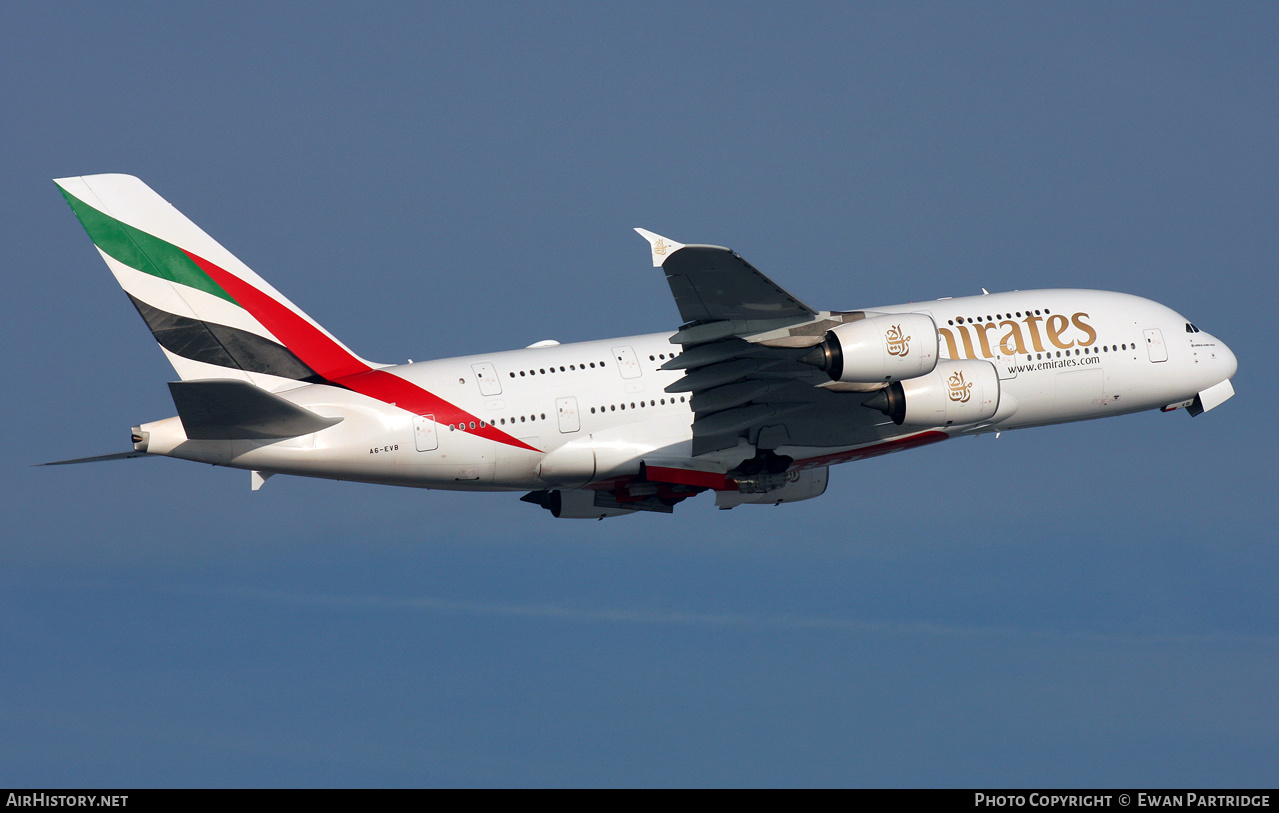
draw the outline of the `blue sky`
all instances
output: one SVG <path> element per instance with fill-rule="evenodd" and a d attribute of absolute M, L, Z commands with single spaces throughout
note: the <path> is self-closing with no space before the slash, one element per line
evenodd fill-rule
<path fill-rule="evenodd" d="M 1279 255 L 1279 10 L 1269 4 L 481 4 L 40 4 L 0 9 L 0 119 L 7 285 L 0 309 L 11 372 L 5 392 L 0 587 L 0 784 L 13 786 L 432 785 L 1274 785 L 1279 713 L 1274 376 L 1268 373 Z M 507 495 L 449 494 L 280 477 L 251 494 L 246 473 L 158 459 L 33 470 L 31 463 L 125 449 L 130 425 L 170 415 L 170 369 L 49 179 L 103 171 L 140 176 L 364 357 L 390 362 L 673 329 L 679 316 L 633 225 L 685 241 L 729 245 L 811 305 L 843 309 L 1015 288 L 1086 287 L 1133 292 L 1168 304 L 1227 342 L 1240 359 L 1236 398 L 1201 418 L 1153 413 L 954 442 L 836 468 L 821 500 L 719 513 L 704 496 L 668 515 L 567 523 Z"/>

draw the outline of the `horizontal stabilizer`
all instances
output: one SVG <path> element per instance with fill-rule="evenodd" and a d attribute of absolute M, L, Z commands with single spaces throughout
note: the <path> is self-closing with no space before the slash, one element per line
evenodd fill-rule
<path fill-rule="evenodd" d="M 43 466 L 64 465 L 86 463 L 129 458 L 145 457 L 149 456 L 144 452 L 130 451 L 111 454 L 57 461 L 39 464 L 34 465 Z"/>
<path fill-rule="evenodd" d="M 187 437 L 192 440 L 281 439 L 315 432 L 341 422 L 341 417 L 324 417 L 246 382 L 232 379 L 203 379 L 168 383 Z"/>

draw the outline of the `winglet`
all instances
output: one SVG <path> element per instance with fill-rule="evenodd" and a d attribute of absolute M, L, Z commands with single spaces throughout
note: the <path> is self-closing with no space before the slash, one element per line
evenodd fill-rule
<path fill-rule="evenodd" d="M 634 229 L 650 243 L 654 267 L 661 267 L 667 258 L 676 251 L 684 247 L 684 245 L 641 228 Z"/>

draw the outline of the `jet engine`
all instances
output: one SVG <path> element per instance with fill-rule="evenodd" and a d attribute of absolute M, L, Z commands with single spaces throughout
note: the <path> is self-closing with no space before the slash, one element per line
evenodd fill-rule
<path fill-rule="evenodd" d="M 596 492 L 588 490 L 550 490 L 531 492 L 521 497 L 522 501 L 533 503 L 547 509 L 557 518 L 580 519 L 599 519 L 630 514 L 636 511 L 611 506 L 600 506 L 596 504 Z"/>
<path fill-rule="evenodd" d="M 998 372 L 991 362 L 980 360 L 943 360 L 937 362 L 935 369 L 927 375 L 892 383 L 863 402 L 864 406 L 881 411 L 898 425 L 929 426 L 967 425 L 990 419 L 998 409 L 1000 397 Z"/>
<path fill-rule="evenodd" d="M 827 332 L 825 338 L 803 361 L 825 370 L 834 381 L 853 383 L 877 383 L 910 379 L 930 373 L 938 362 L 938 334 L 932 318 L 925 314 L 907 313 L 874 316 L 836 326 Z"/>

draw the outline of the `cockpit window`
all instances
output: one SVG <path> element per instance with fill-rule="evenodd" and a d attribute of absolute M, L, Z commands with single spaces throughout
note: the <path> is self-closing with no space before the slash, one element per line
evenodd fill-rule
<path fill-rule="evenodd" d="M 1201 332 L 1200 329 L 1195 326 L 1191 323 L 1187 322 L 1185 325 L 1185 329 L 1187 333 L 1197 333 Z"/>

